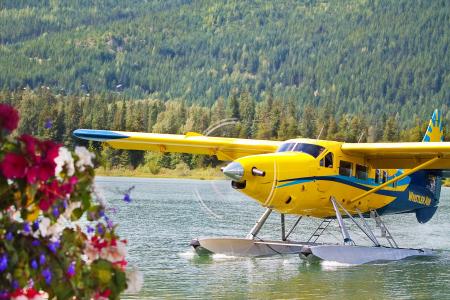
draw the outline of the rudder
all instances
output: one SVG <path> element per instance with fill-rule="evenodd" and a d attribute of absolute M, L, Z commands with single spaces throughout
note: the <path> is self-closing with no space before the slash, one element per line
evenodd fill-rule
<path fill-rule="evenodd" d="M 444 135 L 442 117 L 442 113 L 437 109 L 436 109 L 433 114 L 422 142 L 443 142 L 444 140 Z"/>

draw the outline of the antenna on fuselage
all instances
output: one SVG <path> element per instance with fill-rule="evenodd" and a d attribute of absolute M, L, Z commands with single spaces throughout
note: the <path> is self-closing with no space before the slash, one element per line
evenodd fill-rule
<path fill-rule="evenodd" d="M 360 136 L 358 140 L 358 142 L 359 144 L 362 139 L 365 133 L 364 131 L 363 131 Z"/>
<path fill-rule="evenodd" d="M 323 131 L 325 125 L 323 125 L 316 139 L 317 141 L 319 139 Z"/>

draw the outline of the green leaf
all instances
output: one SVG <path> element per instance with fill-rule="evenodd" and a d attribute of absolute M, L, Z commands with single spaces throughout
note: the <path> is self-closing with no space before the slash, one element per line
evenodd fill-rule
<path fill-rule="evenodd" d="M 83 210 L 81 208 L 77 208 L 73 210 L 71 216 L 71 220 L 74 221 L 79 220 L 83 214 Z"/>

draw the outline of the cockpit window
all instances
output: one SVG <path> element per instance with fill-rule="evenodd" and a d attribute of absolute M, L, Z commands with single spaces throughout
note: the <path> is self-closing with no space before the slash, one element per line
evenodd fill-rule
<path fill-rule="evenodd" d="M 292 150 L 294 147 L 296 143 L 286 143 L 282 144 L 278 149 L 277 152 L 283 152 L 292 151 Z"/>
<path fill-rule="evenodd" d="M 310 155 L 316 158 L 325 150 L 325 148 L 314 144 L 300 143 L 285 143 L 281 145 L 277 151 L 278 152 L 286 152 L 290 151 L 297 152 L 302 152 Z"/>

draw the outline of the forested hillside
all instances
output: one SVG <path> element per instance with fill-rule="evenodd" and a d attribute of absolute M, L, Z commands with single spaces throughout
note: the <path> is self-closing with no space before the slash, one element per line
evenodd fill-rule
<path fill-rule="evenodd" d="M 219 99 L 224 99 L 226 103 L 236 95 L 246 94 L 256 102 L 262 103 L 270 98 L 281 100 L 284 105 L 292 105 L 301 116 L 306 108 L 333 107 L 331 114 L 339 121 L 346 112 L 364 119 L 368 125 L 383 123 L 383 117 L 398 114 L 396 118 L 402 128 L 415 126 L 416 118 L 427 119 L 434 108 L 440 108 L 449 121 L 450 89 L 450 56 L 448 52 L 450 37 L 450 1 L 370 0 L 305 1 L 293 0 L 270 1 L 266 0 L 240 1 L 142 0 L 100 0 L 96 1 L 78 0 L 2 0 L 0 6 L 0 88 L 9 91 L 46 86 L 55 95 L 76 95 L 80 99 L 88 93 L 97 102 L 104 95 L 117 98 L 154 99 L 165 101 L 177 99 L 188 104 L 196 103 L 208 110 Z"/>
<path fill-rule="evenodd" d="M 317 108 L 311 106 L 299 107 L 291 97 L 288 102 L 268 95 L 258 102 L 247 92 L 231 95 L 226 101 L 220 97 L 211 108 L 174 100 L 166 101 L 151 99 L 129 101 L 108 95 L 84 96 L 80 97 L 55 95 L 48 88 L 40 88 L 35 91 L 27 90 L 0 93 L 0 102 L 6 102 L 17 108 L 21 116 L 18 133 L 26 133 L 52 139 L 72 147 L 75 143 L 85 145 L 97 153 L 97 157 L 108 167 L 135 168 L 141 165 L 147 172 L 158 173 L 161 168 L 173 169 L 179 167 L 187 169 L 216 165 L 218 160 L 210 157 L 179 154 L 145 153 L 141 151 L 127 151 L 115 150 L 95 142 L 91 143 L 73 139 L 72 132 L 78 128 L 86 128 L 167 133 L 208 132 L 214 136 L 227 136 L 247 138 L 284 140 L 300 136 L 353 142 L 396 141 L 422 141 L 431 113 L 425 119 L 413 118 L 414 126 L 408 129 L 401 129 L 398 119 L 395 114 L 385 114 L 375 123 L 370 123 L 365 115 L 346 114 L 335 116 L 335 108 L 331 103 Z M 234 120 L 225 126 L 217 126 L 223 119 Z M 447 131 L 446 141 L 450 141 L 450 132 Z"/>

